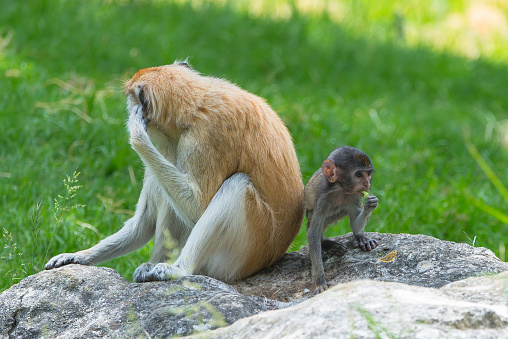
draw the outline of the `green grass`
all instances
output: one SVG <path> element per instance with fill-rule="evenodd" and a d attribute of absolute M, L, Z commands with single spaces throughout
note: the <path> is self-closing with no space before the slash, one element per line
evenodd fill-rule
<path fill-rule="evenodd" d="M 205 74 L 223 77 L 267 99 L 286 123 L 293 135 L 305 183 L 334 147 L 347 144 L 361 149 L 371 156 L 376 169 L 372 192 L 381 200 L 368 225 L 368 231 L 425 234 L 446 240 L 466 243 L 475 238 L 475 245 L 490 248 L 503 259 L 508 227 L 472 203 L 471 195 L 499 211 L 506 211 L 505 201 L 467 150 L 465 132 L 504 186 L 508 179 L 508 152 L 506 143 L 508 99 L 508 45 L 506 21 L 488 20 L 496 26 L 486 33 L 469 22 L 470 1 L 429 2 L 403 1 L 329 1 L 329 12 L 309 5 L 312 1 L 299 1 L 297 6 L 283 2 L 219 4 L 177 1 L 64 1 L 26 0 L 3 3 L 0 13 L 0 230 L 3 234 L 0 244 L 0 291 L 42 269 L 44 263 L 54 254 L 87 248 L 119 229 L 135 208 L 140 189 L 143 171 L 141 160 L 129 146 L 122 83 L 140 68 L 165 64 L 188 57 L 195 68 Z M 105 263 L 129 279 L 136 266 L 150 258 L 150 245 L 134 253 Z M 79 171 L 76 195 L 72 198 L 62 180 Z M 347 232 L 347 221 L 329 229 L 329 235 Z M 306 244 L 304 226 L 292 249 Z M 508 8 L 491 7 L 506 20 Z"/>

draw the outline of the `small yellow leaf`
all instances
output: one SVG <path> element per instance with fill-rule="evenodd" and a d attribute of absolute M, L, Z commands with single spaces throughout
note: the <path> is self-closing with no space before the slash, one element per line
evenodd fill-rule
<path fill-rule="evenodd" d="M 397 255 L 397 251 L 392 251 L 394 252 L 389 253 L 383 257 L 379 259 L 377 259 L 381 261 L 382 262 L 390 262 L 394 261 Z"/>

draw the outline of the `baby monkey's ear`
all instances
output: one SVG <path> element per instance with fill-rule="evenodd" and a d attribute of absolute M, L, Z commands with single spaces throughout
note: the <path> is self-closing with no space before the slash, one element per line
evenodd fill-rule
<path fill-rule="evenodd" d="M 329 159 L 328 159 L 323 162 L 322 166 L 322 170 L 325 176 L 329 182 L 333 183 L 338 181 L 339 177 L 339 173 L 340 171 L 333 160 Z"/>

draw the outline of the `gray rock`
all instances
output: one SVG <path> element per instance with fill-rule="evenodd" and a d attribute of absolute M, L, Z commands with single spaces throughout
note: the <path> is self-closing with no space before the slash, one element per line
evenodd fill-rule
<path fill-rule="evenodd" d="M 279 302 L 254 297 L 248 298 L 237 293 L 232 287 L 214 279 L 202 276 L 191 276 L 170 282 L 130 283 L 110 268 L 70 265 L 61 268 L 42 272 L 27 278 L 0 294 L 0 337 L 26 338 L 48 337 L 57 338 L 136 337 L 166 337 L 176 335 L 182 336 L 231 324 L 237 320 L 264 311 L 285 306 Z"/>
<path fill-rule="evenodd" d="M 130 283 L 110 268 L 73 265 L 39 273 L 27 278 L 0 294 L 0 338 L 32 338 L 155 337 L 184 336 L 200 332 L 220 338 L 331 337 L 350 337 L 351 333 L 355 338 L 392 337 L 425 338 L 441 337 L 458 338 L 498 338 L 507 325 L 506 273 L 496 276 L 485 274 L 508 271 L 508 264 L 500 261 L 490 250 L 439 240 L 428 236 L 403 234 L 397 235 L 372 233 L 371 237 L 376 238 L 380 244 L 375 250 L 366 253 L 352 247 L 352 234 L 335 238 L 347 242 L 350 249 L 346 255 L 339 257 L 323 254 L 327 279 L 334 287 L 311 299 L 312 284 L 307 249 L 287 254 L 274 266 L 231 286 L 205 276 L 191 276 L 170 282 Z M 233 324 L 229 328 L 207 331 Z"/>
<path fill-rule="evenodd" d="M 487 273 L 498 273 L 508 270 L 508 263 L 500 261 L 491 250 L 480 247 L 473 247 L 467 244 L 442 241 L 432 237 L 423 235 L 368 233 L 370 237 L 378 240 L 379 246 L 370 252 L 364 252 L 352 246 L 353 234 L 349 233 L 332 239 L 346 243 L 349 250 L 344 256 L 339 257 L 323 254 L 325 273 L 327 281 L 333 285 L 367 279 L 372 280 L 397 282 L 418 286 L 439 288 L 451 282 Z M 279 262 L 255 275 L 233 285 L 239 292 L 245 295 L 256 295 L 287 302 L 309 297 L 314 288 L 310 275 L 310 261 L 308 257 L 308 248 L 305 247 L 299 251 L 286 254 Z"/>
<path fill-rule="evenodd" d="M 449 284 L 439 289 L 427 288 L 391 282 L 361 281 L 340 284 L 310 299 L 286 309 L 266 312 L 238 321 L 229 327 L 216 330 L 206 334 L 207 338 L 304 338 L 460 338 L 468 339 L 508 338 L 508 317 L 507 296 L 508 272 L 497 275 L 470 278 Z"/>

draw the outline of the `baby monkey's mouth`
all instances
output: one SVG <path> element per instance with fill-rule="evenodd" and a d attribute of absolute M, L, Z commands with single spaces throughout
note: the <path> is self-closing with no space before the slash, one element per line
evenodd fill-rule
<path fill-rule="evenodd" d="M 358 191 L 357 194 L 358 195 L 362 197 L 367 197 L 371 194 L 366 190 L 360 190 L 362 191 Z"/>

